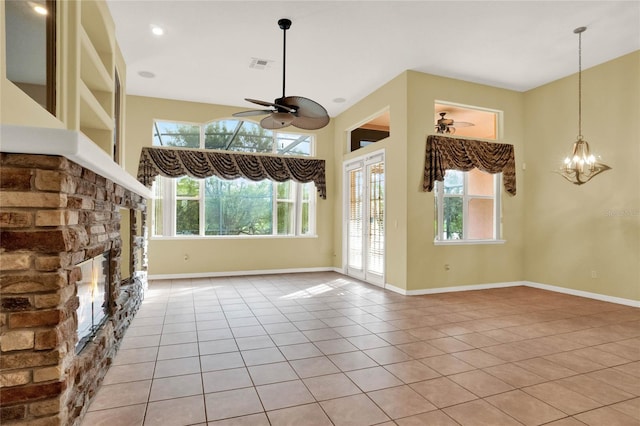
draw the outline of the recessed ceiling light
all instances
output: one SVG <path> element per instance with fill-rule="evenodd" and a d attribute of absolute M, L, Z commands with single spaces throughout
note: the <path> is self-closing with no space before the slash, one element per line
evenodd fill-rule
<path fill-rule="evenodd" d="M 155 74 L 153 72 L 147 71 L 142 71 L 138 72 L 138 75 L 144 78 L 155 78 Z"/>
<path fill-rule="evenodd" d="M 163 35 L 164 33 L 164 29 L 158 26 L 152 25 L 151 27 L 151 31 L 154 35 L 159 36 Z"/>
<path fill-rule="evenodd" d="M 34 4 L 33 7 L 33 9 L 37 14 L 42 15 L 48 15 L 48 11 L 46 7 L 43 6 L 38 4 Z"/>
<path fill-rule="evenodd" d="M 343 103 L 347 100 L 345 98 L 339 97 L 338 98 L 334 98 L 333 101 L 335 103 Z"/>

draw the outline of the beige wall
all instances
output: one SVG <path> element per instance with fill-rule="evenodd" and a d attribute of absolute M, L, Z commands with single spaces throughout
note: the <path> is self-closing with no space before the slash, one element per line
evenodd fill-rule
<path fill-rule="evenodd" d="M 386 281 L 403 288 L 406 281 L 407 238 L 406 183 L 403 171 L 407 160 L 406 155 L 407 106 L 406 97 L 407 74 L 403 73 L 334 119 L 335 131 L 335 146 L 334 157 L 335 167 L 333 191 L 337 194 L 334 215 L 334 239 L 333 244 L 335 253 L 334 264 L 338 269 L 343 267 L 342 251 L 343 225 L 342 221 L 343 209 L 343 165 L 345 161 L 383 149 L 385 150 L 385 186 L 387 190 L 385 194 L 386 254 Z M 386 108 L 390 110 L 390 137 L 353 152 L 349 152 L 349 131 L 357 127 L 379 113 Z"/>
<path fill-rule="evenodd" d="M 379 148 L 386 148 L 386 273 L 385 282 L 402 289 L 413 290 L 522 280 L 523 271 L 523 235 L 524 195 L 503 196 L 503 236 L 508 242 L 498 245 L 434 246 L 434 194 L 422 192 L 422 180 L 424 164 L 426 135 L 434 133 L 434 104 L 436 100 L 479 106 L 504 111 L 504 137 L 502 141 L 516 145 L 516 162 L 521 163 L 523 152 L 523 102 L 521 93 L 408 71 L 388 83 L 336 118 L 336 182 L 341 182 L 343 172 L 339 167 L 345 160 Z M 386 106 L 390 106 L 391 120 L 391 137 L 354 153 L 346 154 L 346 138 L 349 130 Z M 335 248 L 340 252 L 342 238 L 341 205 L 336 208 Z M 522 177 L 518 171 L 518 189 L 522 190 Z M 450 265 L 450 271 L 445 271 L 444 264 Z"/>
<path fill-rule="evenodd" d="M 317 198 L 317 237 L 235 238 L 160 239 L 152 237 L 149 242 L 149 273 L 153 275 L 176 274 L 197 274 L 236 271 L 292 269 L 318 267 L 331 267 L 333 263 L 333 209 L 337 195 L 333 181 L 333 125 L 331 124 L 316 133 L 316 157 L 327 159 L 327 200 Z M 136 175 L 141 147 L 152 145 L 152 128 L 154 119 L 203 123 L 225 118 L 242 109 L 216 105 L 134 96 L 127 96 L 125 169 L 130 173 Z"/>
<path fill-rule="evenodd" d="M 525 205 L 524 177 L 520 167 L 524 159 L 523 106 L 522 93 L 415 72 L 410 72 L 408 90 L 408 162 L 406 166 L 409 235 L 408 240 L 408 272 L 407 289 L 412 290 L 478 284 L 520 281 L 523 275 L 523 224 Z M 518 193 L 515 197 L 508 194 L 502 188 L 502 237 L 506 242 L 502 244 L 487 244 L 435 246 L 433 242 L 435 237 L 434 224 L 435 196 L 431 193 L 422 192 L 422 182 L 427 135 L 434 133 L 434 102 L 438 100 L 503 111 L 502 134 L 498 141 L 515 145 L 517 188 Z M 444 269 L 449 264 L 449 270 Z"/>
<path fill-rule="evenodd" d="M 526 118 L 525 125 L 527 174 L 526 184 L 525 253 L 525 279 L 529 281 L 640 301 L 640 52 L 635 52 L 599 66 L 583 71 L 583 136 L 590 144 L 593 152 L 602 156 L 602 161 L 613 168 L 581 186 L 572 185 L 559 175 L 552 173 L 569 153 L 577 134 L 577 74 L 524 93 Z"/>

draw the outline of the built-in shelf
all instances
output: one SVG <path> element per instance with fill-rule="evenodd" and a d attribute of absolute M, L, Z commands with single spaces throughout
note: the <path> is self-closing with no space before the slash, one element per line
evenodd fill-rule
<path fill-rule="evenodd" d="M 105 2 L 90 0 L 79 1 L 81 22 L 79 33 L 80 44 L 79 112 L 80 131 L 91 140 L 100 148 L 112 156 L 113 151 L 115 115 L 115 64 L 116 60 L 115 35 L 114 25 Z"/>
<path fill-rule="evenodd" d="M 112 31 L 114 26 L 105 2 L 100 2 L 89 0 L 85 0 L 81 2 L 81 21 L 82 27 L 99 56 L 105 68 L 111 70 L 114 66 L 114 61 L 113 56 L 115 41 L 113 38 L 114 31 Z"/>
<path fill-rule="evenodd" d="M 80 91 L 80 126 L 96 129 L 112 131 L 114 127 L 114 121 L 112 116 L 108 113 L 107 113 L 102 105 L 83 81 L 79 81 Z M 101 145 L 100 141 L 95 142 Z"/>
<path fill-rule="evenodd" d="M 81 78 L 87 86 L 93 90 L 98 90 L 106 92 L 113 92 L 113 82 L 112 71 L 107 70 L 102 59 L 93 45 L 89 37 L 84 28 L 81 28 L 80 34 L 81 44 Z"/>

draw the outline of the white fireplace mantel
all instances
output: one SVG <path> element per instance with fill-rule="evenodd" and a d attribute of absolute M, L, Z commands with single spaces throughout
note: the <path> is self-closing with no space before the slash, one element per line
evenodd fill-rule
<path fill-rule="evenodd" d="M 116 163 L 112 159 L 106 152 L 101 149 L 81 132 L 61 129 L 8 125 L 0 125 L 0 152 L 28 154 L 38 154 L 63 156 L 76 163 L 148 199 L 152 197 L 151 191 Z"/>

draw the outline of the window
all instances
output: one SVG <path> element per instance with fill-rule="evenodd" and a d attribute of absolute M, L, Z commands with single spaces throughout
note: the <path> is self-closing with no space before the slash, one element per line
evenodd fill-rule
<path fill-rule="evenodd" d="M 437 182 L 434 193 L 436 200 L 435 242 L 440 244 L 472 242 L 499 242 L 501 237 L 500 232 L 501 215 L 500 214 L 501 174 L 489 174 L 477 169 L 466 172 L 455 170 L 447 170 L 443 182 Z M 502 116 L 500 111 L 445 102 L 438 101 L 434 104 L 436 131 L 442 134 L 442 129 L 438 130 L 438 119 L 446 118 L 447 129 L 443 132 L 465 138 L 474 138 L 494 140 L 498 139 L 499 120 Z"/>
<path fill-rule="evenodd" d="M 13 0 L 6 0 L 5 5 L 6 76 L 6 77 L 28 95 L 55 116 L 56 102 L 56 2 L 52 0 L 35 0 L 31 1 Z"/>
<path fill-rule="evenodd" d="M 378 114 L 366 122 L 353 129 L 349 133 L 350 147 L 349 151 L 352 152 L 370 145 L 389 137 L 390 135 L 390 112 L 388 109 Z"/>
<path fill-rule="evenodd" d="M 293 181 L 279 182 L 264 180 L 256 182 L 246 179 L 225 180 L 214 177 L 199 179 L 184 177 L 173 179 L 158 177 L 154 185 L 153 216 L 153 235 L 158 236 L 227 236 L 268 235 L 299 236 L 315 234 L 315 210 L 316 190 L 313 183 L 301 184 Z M 166 146 L 252 152 L 277 153 L 281 155 L 309 156 L 313 154 L 313 138 L 309 135 L 274 132 L 263 129 L 257 124 L 241 120 L 221 120 L 202 125 L 159 121 L 154 123 L 153 142 L 154 146 Z"/>
<path fill-rule="evenodd" d="M 436 241 L 459 241 L 500 240 L 500 225 L 499 221 L 500 213 L 500 180 L 501 174 L 489 174 L 476 169 L 466 172 L 451 170 L 446 171 L 444 182 L 437 182 L 435 194 L 436 198 Z"/>

